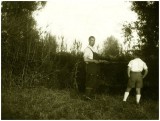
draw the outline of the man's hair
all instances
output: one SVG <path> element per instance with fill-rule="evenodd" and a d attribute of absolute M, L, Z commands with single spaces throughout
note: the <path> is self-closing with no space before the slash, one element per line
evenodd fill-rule
<path fill-rule="evenodd" d="M 92 37 L 94 39 L 96 38 L 94 36 L 90 36 L 89 39 L 90 41 Z"/>

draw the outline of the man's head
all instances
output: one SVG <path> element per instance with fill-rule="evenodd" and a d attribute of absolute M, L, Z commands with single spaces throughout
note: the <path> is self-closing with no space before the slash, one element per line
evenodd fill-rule
<path fill-rule="evenodd" d="M 89 45 L 93 47 L 95 43 L 95 37 L 94 36 L 90 36 L 89 39 Z"/>

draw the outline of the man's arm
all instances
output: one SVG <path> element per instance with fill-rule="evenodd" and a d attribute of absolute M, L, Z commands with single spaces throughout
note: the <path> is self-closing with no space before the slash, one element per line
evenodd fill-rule
<path fill-rule="evenodd" d="M 108 64 L 109 62 L 105 60 L 99 60 L 100 63 L 104 63 Z"/>
<path fill-rule="evenodd" d="M 90 62 L 99 63 L 99 61 L 98 60 L 90 59 L 91 58 L 90 55 L 93 54 L 92 50 L 88 48 L 86 48 L 84 52 L 84 60 L 86 63 Z"/>
<path fill-rule="evenodd" d="M 90 62 L 99 63 L 99 61 L 97 60 L 91 59 L 87 57 L 84 57 L 84 61 L 86 62 Z"/>
<path fill-rule="evenodd" d="M 97 55 L 99 59 L 99 61 L 98 59 L 99 63 L 110 63 L 106 60 L 104 60 L 106 59 L 98 54 Z"/>
<path fill-rule="evenodd" d="M 144 72 L 143 78 L 145 78 L 148 73 L 148 69 L 145 69 Z"/>
<path fill-rule="evenodd" d="M 104 60 L 96 60 L 85 57 L 84 60 L 85 62 L 89 62 L 100 63 L 110 63 L 108 61 Z"/>

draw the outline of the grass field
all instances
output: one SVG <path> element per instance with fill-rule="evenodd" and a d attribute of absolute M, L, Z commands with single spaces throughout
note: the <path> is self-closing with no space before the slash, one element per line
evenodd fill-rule
<path fill-rule="evenodd" d="M 130 95 L 127 103 L 123 103 L 122 101 L 123 97 L 123 93 L 118 95 L 107 94 L 99 94 L 95 100 L 91 101 L 85 101 L 83 100 L 79 97 L 72 97 L 70 91 L 66 90 L 55 90 L 49 89 L 42 87 L 38 87 L 40 88 L 24 89 L 16 89 L 2 90 L 2 96 L 1 100 L 2 100 L 1 106 L 2 108 L 1 112 L 2 112 L 1 118 L 4 119 L 22 119 L 20 120 L 27 119 L 59 119 L 64 120 L 71 119 L 69 120 L 76 119 L 86 119 L 84 120 L 93 119 L 101 119 L 106 120 L 111 119 L 109 120 L 116 119 L 124 119 L 122 120 L 129 119 L 127 120 L 134 119 L 159 119 L 159 110 L 158 99 L 142 98 L 141 103 L 140 105 L 136 105 L 135 101 L 135 97 L 134 95 Z"/>

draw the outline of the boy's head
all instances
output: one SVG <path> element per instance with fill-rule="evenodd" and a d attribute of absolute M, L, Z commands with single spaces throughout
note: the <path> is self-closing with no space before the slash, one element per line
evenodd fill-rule
<path fill-rule="evenodd" d="M 140 51 L 134 51 L 133 56 L 135 58 L 140 58 L 142 55 Z"/>

